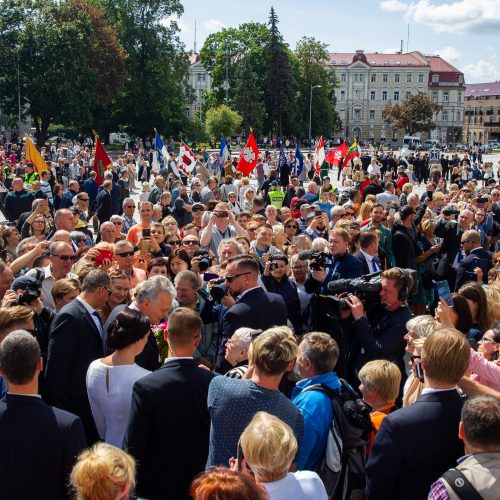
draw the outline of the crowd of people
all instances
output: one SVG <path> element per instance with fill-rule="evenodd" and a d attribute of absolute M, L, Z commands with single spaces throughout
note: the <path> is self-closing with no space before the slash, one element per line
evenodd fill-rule
<path fill-rule="evenodd" d="M 179 169 L 175 153 L 157 169 L 148 148 L 130 148 L 105 172 L 100 186 L 90 145 L 75 144 L 42 152 L 48 167 L 38 172 L 24 157 L 23 147 L 0 147 L 0 208 L 6 219 L 0 226 L 0 450 L 0 480 L 5 498 L 78 498 L 89 500 L 132 498 L 213 500 L 218 499 L 421 499 L 498 498 L 500 456 L 500 188 L 496 167 L 462 155 L 443 156 L 435 164 L 424 155 L 400 156 L 391 152 L 364 152 L 341 170 L 316 169 L 313 156 L 306 156 L 300 173 L 289 151 L 286 164 L 278 151 L 263 153 L 250 177 L 237 170 L 236 157 L 219 166 L 218 154 L 200 150 L 194 170 Z M 343 179 L 343 189 L 332 186 L 332 173 Z M 426 184 L 422 195 L 415 193 L 417 184 Z"/>

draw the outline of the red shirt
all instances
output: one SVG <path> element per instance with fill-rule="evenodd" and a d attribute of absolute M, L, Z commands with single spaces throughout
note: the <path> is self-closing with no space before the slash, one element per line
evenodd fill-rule
<path fill-rule="evenodd" d="M 403 185 L 409 182 L 409 180 L 407 176 L 405 175 L 396 180 L 396 184 L 399 190 L 402 191 L 402 189 Z"/>

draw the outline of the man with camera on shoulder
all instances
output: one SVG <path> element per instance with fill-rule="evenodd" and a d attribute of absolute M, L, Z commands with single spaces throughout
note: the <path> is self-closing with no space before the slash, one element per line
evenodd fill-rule
<path fill-rule="evenodd" d="M 413 285 L 413 278 L 407 271 L 399 268 L 392 268 L 381 273 L 381 288 L 379 294 L 381 303 L 380 307 L 370 308 L 369 314 L 365 314 L 365 306 L 358 296 L 350 294 L 345 300 L 345 304 L 350 308 L 342 312 L 342 317 L 347 320 L 352 314 L 352 320 L 348 326 L 355 338 L 350 350 L 348 371 L 350 381 L 354 382 L 361 367 L 370 361 L 378 359 L 386 359 L 395 363 L 399 368 L 402 374 L 402 383 L 404 383 L 406 376 L 404 361 L 406 325 L 411 316 L 411 312 L 406 302 Z"/>

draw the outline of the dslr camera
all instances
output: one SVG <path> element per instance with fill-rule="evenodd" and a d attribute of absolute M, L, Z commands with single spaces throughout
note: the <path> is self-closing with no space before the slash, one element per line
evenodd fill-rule
<path fill-rule="evenodd" d="M 202 249 L 198 249 L 193 253 L 193 257 L 196 257 L 201 256 L 201 258 L 199 262 L 199 270 L 203 272 L 207 270 L 211 265 L 212 260 L 207 251 Z"/>
<path fill-rule="evenodd" d="M 310 270 L 319 270 L 322 268 L 328 268 L 334 266 L 333 257 L 331 254 L 323 252 L 312 252 L 310 256 Z"/>
<path fill-rule="evenodd" d="M 223 297 L 227 294 L 228 290 L 228 286 L 224 284 L 225 280 L 223 277 L 216 280 L 214 280 L 215 285 L 210 289 L 210 294 L 213 300 L 219 302 L 221 301 Z"/>

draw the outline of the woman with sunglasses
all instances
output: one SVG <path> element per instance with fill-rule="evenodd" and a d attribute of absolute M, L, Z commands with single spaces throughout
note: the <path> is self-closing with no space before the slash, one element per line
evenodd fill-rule
<path fill-rule="evenodd" d="M 472 379 L 497 391 L 500 391 L 500 367 L 497 363 L 500 351 L 500 321 L 493 325 L 491 329 L 486 331 L 479 342 L 478 352 L 471 349 L 471 353 L 469 369 L 473 372 Z"/>
<path fill-rule="evenodd" d="M 294 218 L 290 217 L 284 221 L 284 228 L 285 234 L 287 238 L 287 243 L 288 245 L 292 244 L 293 240 L 293 237 L 297 236 L 297 235 L 299 231 L 299 224 Z"/>

